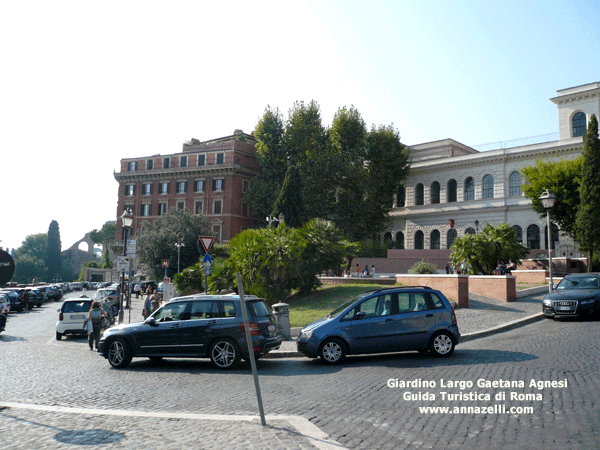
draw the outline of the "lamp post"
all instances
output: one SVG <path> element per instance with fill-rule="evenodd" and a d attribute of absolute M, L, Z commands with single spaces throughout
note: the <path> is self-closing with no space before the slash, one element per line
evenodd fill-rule
<path fill-rule="evenodd" d="M 556 198 L 555 195 L 547 190 L 545 190 L 539 198 L 542 203 L 542 205 L 546 211 L 547 221 L 548 247 L 549 269 L 549 275 L 550 279 L 549 288 L 549 293 L 552 293 L 553 287 L 552 259 L 552 233 L 550 217 L 550 209 L 554 206 Z"/>
<path fill-rule="evenodd" d="M 477 218 L 474 223 L 475 223 L 476 231 L 476 235 L 478 235 L 479 220 Z"/>
<path fill-rule="evenodd" d="M 176 243 L 174 244 L 177 248 L 178 253 L 177 268 L 177 273 L 181 272 L 180 271 L 180 251 L 181 247 L 185 247 L 185 244 L 181 242 L 180 243 Z"/>
<path fill-rule="evenodd" d="M 123 256 L 127 256 L 127 243 L 130 229 L 132 225 L 134 216 L 128 206 L 121 216 L 122 222 L 123 250 Z M 119 309 L 118 318 L 119 324 L 123 324 L 123 305 L 125 300 L 128 296 L 126 298 L 125 272 L 122 272 L 121 294 L 122 296 L 119 305 Z M 129 294 L 129 289 L 127 289 L 127 294 Z"/>

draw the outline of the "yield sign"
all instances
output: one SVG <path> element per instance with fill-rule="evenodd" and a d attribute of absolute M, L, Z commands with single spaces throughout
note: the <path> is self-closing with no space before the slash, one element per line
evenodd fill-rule
<path fill-rule="evenodd" d="M 199 240 L 205 252 L 205 253 L 209 253 L 215 241 L 215 237 L 213 236 L 199 236 Z"/>

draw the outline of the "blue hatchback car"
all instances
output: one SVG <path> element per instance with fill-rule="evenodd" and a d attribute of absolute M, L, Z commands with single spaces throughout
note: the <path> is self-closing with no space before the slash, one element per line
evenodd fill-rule
<path fill-rule="evenodd" d="M 439 291 L 426 287 L 415 286 L 375 290 L 366 292 L 345 303 L 325 317 L 310 324 L 302 329 L 297 341 L 298 351 L 311 358 L 320 357 L 324 363 L 333 364 L 341 362 L 347 355 L 395 352 L 410 350 L 429 351 L 434 355 L 443 357 L 451 355 L 460 339 L 460 334 L 453 308 L 446 297 Z"/>

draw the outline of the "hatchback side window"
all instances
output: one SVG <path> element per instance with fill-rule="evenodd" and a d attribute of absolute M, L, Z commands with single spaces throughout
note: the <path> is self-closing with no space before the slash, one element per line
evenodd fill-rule
<path fill-rule="evenodd" d="M 430 293 L 430 297 L 432 301 L 434 308 L 438 309 L 442 309 L 446 307 L 440 297 L 436 294 L 434 293 Z"/>
<path fill-rule="evenodd" d="M 155 320 L 159 322 L 167 321 L 186 320 L 185 311 L 188 304 L 187 302 L 178 302 L 165 305 L 164 307 L 153 316 Z"/>
<path fill-rule="evenodd" d="M 403 313 L 426 310 L 429 309 L 425 297 L 424 293 L 416 292 L 404 292 L 398 294 L 399 306 L 399 312 Z"/>

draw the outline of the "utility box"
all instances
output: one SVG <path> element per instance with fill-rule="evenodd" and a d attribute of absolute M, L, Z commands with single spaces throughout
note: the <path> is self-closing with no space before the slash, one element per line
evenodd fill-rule
<path fill-rule="evenodd" d="M 291 339 L 291 331 L 289 313 L 289 304 L 285 303 L 278 303 L 271 306 L 275 317 L 278 329 L 282 335 L 283 339 L 287 340 Z"/>

